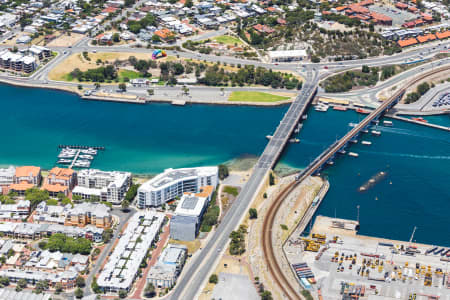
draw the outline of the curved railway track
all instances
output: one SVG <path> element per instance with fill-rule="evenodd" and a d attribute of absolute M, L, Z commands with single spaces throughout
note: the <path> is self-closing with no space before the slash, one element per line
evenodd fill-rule
<path fill-rule="evenodd" d="M 306 172 L 297 180 L 291 183 L 281 191 L 281 192 L 270 206 L 264 218 L 263 224 L 262 245 L 266 263 L 272 278 L 284 294 L 284 296 L 291 300 L 302 299 L 298 292 L 298 286 L 297 282 L 291 283 L 282 271 L 282 267 L 278 264 L 274 250 L 272 238 L 272 230 L 274 226 L 275 218 L 278 211 L 283 202 L 286 198 L 303 180 L 314 172 L 314 168 Z M 405 92 L 408 88 L 424 78 L 442 71 L 449 70 L 450 66 L 445 66 L 426 73 L 418 77 L 407 83 L 405 87 L 395 93 L 390 99 L 397 97 Z"/>

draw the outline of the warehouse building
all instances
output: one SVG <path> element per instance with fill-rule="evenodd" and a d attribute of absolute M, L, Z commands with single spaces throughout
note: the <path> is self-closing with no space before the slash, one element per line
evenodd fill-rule
<path fill-rule="evenodd" d="M 271 62 L 284 62 L 301 61 L 307 57 L 307 53 L 306 50 L 286 50 L 284 51 L 269 51 L 269 57 Z"/>

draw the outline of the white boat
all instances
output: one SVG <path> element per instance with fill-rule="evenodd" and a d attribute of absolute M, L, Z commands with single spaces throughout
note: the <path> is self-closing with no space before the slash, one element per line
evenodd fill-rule
<path fill-rule="evenodd" d="M 79 158 L 83 159 L 92 160 L 94 159 L 94 156 L 85 154 L 83 155 L 79 155 Z"/>
<path fill-rule="evenodd" d="M 329 106 L 324 104 L 319 104 L 315 106 L 315 109 L 316 111 L 325 112 L 328 110 Z"/>
<path fill-rule="evenodd" d="M 66 153 L 62 153 L 58 155 L 58 158 L 73 158 L 75 155 L 76 154 Z"/>
<path fill-rule="evenodd" d="M 60 159 L 56 162 L 59 164 L 70 164 L 72 161 L 73 160 L 67 159 Z"/>
<path fill-rule="evenodd" d="M 271 140 L 273 136 L 271 135 L 267 135 L 266 138 L 270 140 L 270 138 Z"/>
<path fill-rule="evenodd" d="M 333 165 L 335 163 L 332 161 L 328 161 L 327 164 L 329 165 Z"/>
<path fill-rule="evenodd" d="M 362 133 L 366 133 L 367 134 L 369 132 L 368 129 L 362 129 L 361 131 Z"/>
<path fill-rule="evenodd" d="M 360 155 L 357 153 L 353 152 L 349 152 L 349 154 L 348 155 L 353 157 L 357 157 Z"/>
<path fill-rule="evenodd" d="M 362 141 L 361 144 L 366 145 L 370 145 L 373 143 L 369 141 Z"/>
<path fill-rule="evenodd" d="M 393 125 L 392 121 L 389 121 L 385 120 L 384 122 L 383 120 L 383 125 L 388 126 L 392 126 Z"/>
<path fill-rule="evenodd" d="M 343 150 L 339 150 L 338 153 L 344 155 L 346 154 L 346 151 L 342 149 Z"/>
<path fill-rule="evenodd" d="M 351 127 L 355 127 L 359 124 L 355 123 L 351 122 L 353 123 L 349 123 L 349 126 Z"/>
<path fill-rule="evenodd" d="M 359 142 L 358 141 L 357 139 L 351 139 L 350 142 L 355 144 Z"/>
<path fill-rule="evenodd" d="M 97 150 L 90 148 L 88 149 L 83 149 L 79 151 L 84 154 L 95 155 L 97 154 Z"/>
<path fill-rule="evenodd" d="M 306 114 L 302 116 L 302 119 L 305 120 L 308 118 L 308 114 L 307 116 Z"/>
<path fill-rule="evenodd" d="M 380 136 L 381 134 L 381 132 L 376 130 L 372 130 L 371 133 L 376 136 Z"/>
<path fill-rule="evenodd" d="M 289 142 L 294 143 L 298 143 L 301 141 L 297 138 L 291 138 L 289 141 Z"/>

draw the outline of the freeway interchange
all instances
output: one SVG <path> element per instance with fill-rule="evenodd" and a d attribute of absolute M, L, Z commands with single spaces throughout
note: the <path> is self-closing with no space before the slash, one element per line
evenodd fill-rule
<path fill-rule="evenodd" d="M 449 49 L 450 42 L 443 42 L 437 44 L 420 48 L 391 56 L 339 62 L 321 63 L 314 64 L 310 63 L 287 63 L 273 64 L 250 60 L 239 59 L 231 57 L 208 55 L 182 51 L 167 51 L 169 55 L 176 55 L 186 58 L 233 64 L 250 65 L 259 66 L 276 70 L 287 70 L 299 73 L 306 79 L 301 91 L 291 105 L 275 131 L 259 159 L 250 178 L 213 234 L 201 251 L 200 255 L 195 255 L 184 269 L 180 278 L 174 288 L 165 299 L 195 299 L 215 266 L 219 258 L 226 248 L 229 241 L 229 235 L 242 221 L 251 204 L 283 150 L 292 132 L 317 90 L 319 81 L 332 74 L 343 70 L 360 67 L 364 65 L 375 66 L 404 63 L 406 61 L 417 60 L 425 56 L 430 56 Z M 113 52 L 147 53 L 152 50 L 144 48 L 107 47 L 89 46 L 87 37 L 72 47 L 49 47 L 54 51 L 58 51 L 58 56 L 29 77 L 23 78 L 5 75 L 0 75 L 0 80 L 12 83 L 42 87 L 46 84 L 50 84 L 54 86 L 76 86 L 76 83 L 52 81 L 48 79 L 48 74 L 52 68 L 74 53 L 80 53 L 84 51 Z M 442 64 L 450 63 L 450 59 L 443 59 Z M 197 87 L 201 89 L 209 89 L 206 87 Z M 93 87 L 93 85 L 83 85 L 87 87 Z M 160 87 L 163 89 L 172 87 Z"/>

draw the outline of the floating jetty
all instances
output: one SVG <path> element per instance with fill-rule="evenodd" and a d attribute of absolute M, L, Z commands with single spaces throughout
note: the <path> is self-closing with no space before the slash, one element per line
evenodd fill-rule
<path fill-rule="evenodd" d="M 58 148 L 61 149 L 60 153 L 58 156 L 57 164 L 68 165 L 68 168 L 78 167 L 79 168 L 89 168 L 93 160 L 98 153 L 99 150 L 104 150 L 106 147 L 96 146 L 70 145 L 59 145 Z"/>
<path fill-rule="evenodd" d="M 361 186 L 360 186 L 358 190 L 361 192 L 367 191 L 369 189 L 379 182 L 387 176 L 387 172 L 382 171 L 380 172 L 379 172 L 373 176 L 366 182 Z"/>
<path fill-rule="evenodd" d="M 58 148 L 62 148 L 79 149 L 88 149 L 101 150 L 105 150 L 105 147 L 101 146 L 93 146 L 75 145 L 58 145 Z"/>

